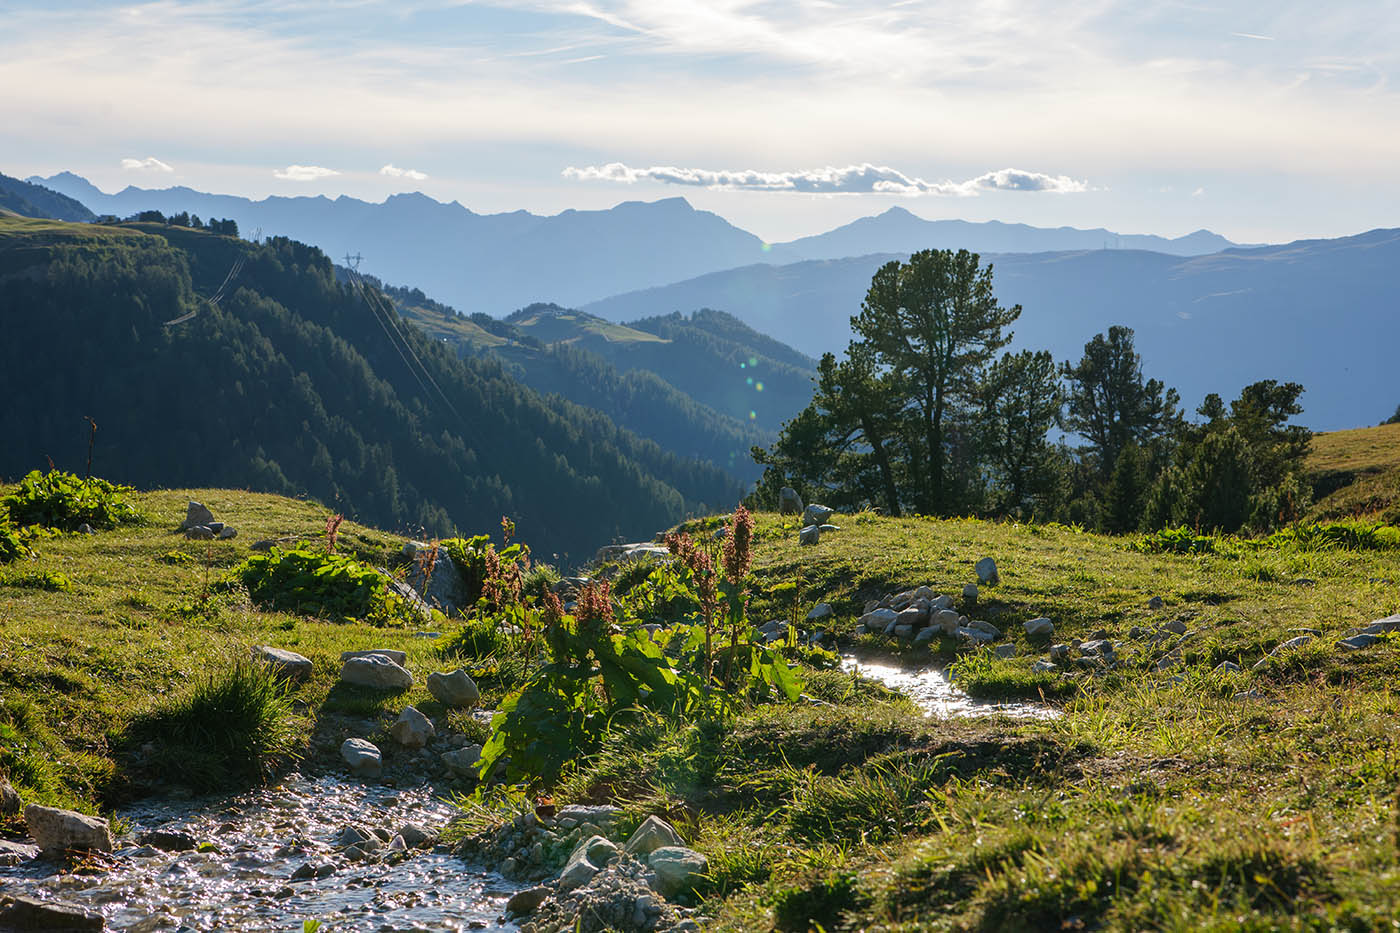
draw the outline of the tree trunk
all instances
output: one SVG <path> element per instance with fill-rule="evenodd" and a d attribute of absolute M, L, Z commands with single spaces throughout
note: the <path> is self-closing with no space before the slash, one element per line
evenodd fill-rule
<path fill-rule="evenodd" d="M 871 445 L 881 476 L 885 494 L 887 514 L 892 517 L 901 517 L 897 490 L 887 452 L 884 447 L 882 438 L 874 429 L 868 415 L 862 415 L 862 429 L 867 441 Z"/>

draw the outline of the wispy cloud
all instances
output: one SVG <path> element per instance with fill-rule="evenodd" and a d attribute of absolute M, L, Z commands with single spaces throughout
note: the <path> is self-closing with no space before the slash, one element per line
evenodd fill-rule
<path fill-rule="evenodd" d="M 121 166 L 124 170 L 143 171 L 156 171 L 164 173 L 172 173 L 175 169 L 170 165 L 154 157 L 148 157 L 144 159 L 126 158 L 121 159 Z"/>
<path fill-rule="evenodd" d="M 391 163 L 383 166 L 379 171 L 380 175 L 397 178 L 404 178 L 418 181 L 425 180 L 429 177 L 426 173 L 416 170 L 397 167 Z"/>
<path fill-rule="evenodd" d="M 281 170 L 273 171 L 274 177 L 281 180 L 304 182 L 339 175 L 339 171 L 324 167 L 293 164 Z"/>
<path fill-rule="evenodd" d="M 1238 32 L 1234 32 L 1230 34 L 1235 37 L 1254 40 L 1267 41 L 1275 41 L 1275 37 L 1259 34 Z"/>
<path fill-rule="evenodd" d="M 712 189 L 825 194 L 880 194 L 954 196 L 974 196 L 983 191 L 1028 191 L 1070 193 L 1088 191 L 1087 182 L 1069 177 L 1009 168 L 987 173 L 964 181 L 928 181 L 888 167 L 866 163 L 848 166 L 784 172 L 766 172 L 754 170 L 717 170 L 663 166 L 636 168 L 615 162 L 599 166 L 569 167 L 562 172 L 565 177 L 579 180 L 630 183 L 648 181 Z"/>

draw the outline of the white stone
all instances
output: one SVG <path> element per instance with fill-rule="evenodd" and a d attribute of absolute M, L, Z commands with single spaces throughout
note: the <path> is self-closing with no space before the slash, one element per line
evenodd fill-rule
<path fill-rule="evenodd" d="M 1047 618 L 1042 617 L 1027 621 L 1023 625 L 1025 631 L 1028 636 L 1052 636 L 1054 633 L 1054 626 L 1051 620 Z"/>
<path fill-rule="evenodd" d="M 800 530 L 799 535 L 799 545 L 808 546 L 813 546 L 819 543 L 821 531 L 818 525 L 807 525 Z"/>
<path fill-rule="evenodd" d="M 835 614 L 830 604 L 823 602 L 813 607 L 806 616 L 807 621 L 819 621 L 830 618 Z"/>
<path fill-rule="evenodd" d="M 446 707 L 453 708 L 464 708 L 476 705 L 480 699 L 480 692 L 478 686 L 464 670 L 458 669 L 451 672 L 437 672 L 428 675 L 426 685 L 431 695 Z"/>
<path fill-rule="evenodd" d="M 393 724 L 390 730 L 391 737 L 400 744 L 408 748 L 422 748 L 435 736 L 435 727 L 427 717 L 411 705 L 405 707 L 397 721 Z"/>
<path fill-rule="evenodd" d="M 682 846 L 683 841 L 671 825 L 659 817 L 652 814 L 644 821 L 626 842 L 624 850 L 627 854 L 645 856 L 658 848 L 665 846 Z"/>
<path fill-rule="evenodd" d="M 384 657 L 400 666 L 406 667 L 407 661 L 407 653 L 401 650 L 385 648 L 377 648 L 373 649 L 342 652 L 340 658 L 342 662 L 354 658 L 362 658 L 377 655 Z"/>
<path fill-rule="evenodd" d="M 310 659 L 291 651 L 271 646 L 256 646 L 251 649 L 251 653 L 256 660 L 260 660 L 273 670 L 274 674 L 289 681 L 303 681 L 311 677 L 314 665 Z"/>
<path fill-rule="evenodd" d="M 822 505 L 813 503 L 806 506 L 802 514 L 802 524 L 819 526 L 827 523 L 831 516 L 835 514 L 835 510 Z"/>
<path fill-rule="evenodd" d="M 383 655 L 371 654 L 361 657 L 352 657 L 345 661 L 340 678 L 344 683 L 386 690 L 404 690 L 412 687 L 414 680 L 412 674 L 406 669 Z"/>
<path fill-rule="evenodd" d="M 382 772 L 382 756 L 377 746 L 366 740 L 358 738 L 349 738 L 344 741 L 340 748 L 341 757 L 348 765 L 352 774 L 358 777 L 378 778 Z"/>
<path fill-rule="evenodd" d="M 24 817 L 28 831 L 43 852 L 88 851 L 110 852 L 113 848 L 113 840 L 109 824 L 107 820 L 72 811 L 29 804 L 24 809 Z"/>

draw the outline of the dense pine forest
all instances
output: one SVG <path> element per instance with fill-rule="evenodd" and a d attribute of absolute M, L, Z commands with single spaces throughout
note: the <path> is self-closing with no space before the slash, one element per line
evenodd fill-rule
<path fill-rule="evenodd" d="M 493 525 L 508 512 L 538 544 L 537 552 L 580 555 L 614 536 L 648 535 L 693 511 L 734 502 L 743 489 L 719 468 L 684 459 L 613 424 L 606 416 L 555 397 L 546 399 L 509 376 L 499 360 L 465 359 L 393 314 L 374 288 L 338 282 L 331 261 L 319 250 L 281 237 L 254 244 L 189 226 L 154 223 L 74 226 L 49 221 L 0 220 L 0 300 L 7 337 L 0 354 L 9 396 L 0 418 L 0 475 L 14 478 L 51 460 L 73 470 L 84 466 L 90 418 L 97 422 L 94 467 L 106 477 L 143 486 L 220 485 L 307 496 L 379 525 L 438 534 Z"/>

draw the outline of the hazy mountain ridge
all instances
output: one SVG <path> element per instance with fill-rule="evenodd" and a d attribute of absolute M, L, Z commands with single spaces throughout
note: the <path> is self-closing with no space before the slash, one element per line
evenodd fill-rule
<path fill-rule="evenodd" d="M 82 177 L 66 172 L 46 178 L 30 178 L 82 201 L 96 213 L 127 217 L 145 209 L 232 218 L 246 235 L 258 230 L 314 243 L 329 255 L 363 254 L 365 269 L 388 281 L 409 282 L 464 312 L 484 312 L 498 317 L 537 301 L 575 307 L 614 295 L 754 263 L 784 263 L 811 258 L 833 258 L 955 245 L 982 251 L 1076 249 L 1119 243 L 1183 253 L 1215 251 L 1231 243 L 1205 231 L 1173 240 L 1149 236 L 1121 236 L 1106 230 L 1049 229 L 1011 224 L 922 219 L 898 207 L 815 236 L 773 245 L 678 197 L 649 202 L 626 201 L 608 210 L 569 210 L 547 217 L 522 211 L 480 215 L 456 202 L 442 203 L 417 192 L 392 195 L 379 204 L 348 197 L 273 196 L 260 200 L 202 193 L 188 188 L 144 189 L 129 186 L 114 194 L 105 194 Z"/>
<path fill-rule="evenodd" d="M 8 210 L 20 216 L 82 222 L 95 219 L 95 215 L 78 201 L 42 185 L 0 174 L 0 209 Z"/>
<path fill-rule="evenodd" d="M 1077 358 L 1088 338 L 1116 323 L 1134 327 L 1150 374 L 1180 388 L 1191 408 L 1209 391 L 1227 394 L 1258 378 L 1292 379 L 1306 386 L 1304 422 L 1322 431 L 1376 423 L 1394 410 L 1393 350 L 1400 338 L 1400 230 L 1381 229 L 1350 237 L 1228 250 L 1195 258 L 1132 250 L 1103 250 L 983 256 L 994 265 L 997 292 L 1004 304 L 1020 303 L 1026 309 L 1014 328 L 1018 347 L 1051 349 L 1059 359 Z M 874 271 L 887 261 L 907 258 L 907 254 L 887 254 L 777 266 L 753 265 L 588 304 L 582 309 L 613 320 L 630 319 L 653 309 L 723 308 L 754 327 L 811 354 L 843 349 L 850 337 L 849 318 L 858 311 Z"/>

